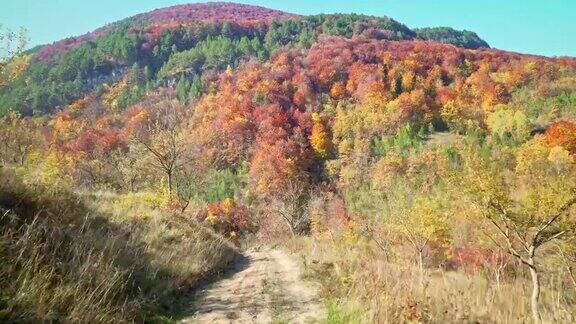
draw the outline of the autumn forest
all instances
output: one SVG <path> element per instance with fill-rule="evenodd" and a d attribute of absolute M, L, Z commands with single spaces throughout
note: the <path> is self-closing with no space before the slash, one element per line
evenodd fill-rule
<path fill-rule="evenodd" d="M 443 27 L 412 29 L 394 19 L 351 14 L 300 16 L 259 7 L 226 3 L 179 5 L 137 15 L 81 36 L 26 50 L 26 32 L 2 30 L 0 65 L 0 322 L 171 322 L 181 319 L 186 298 L 205 281 L 214 281 L 242 252 L 257 246 L 274 246 L 297 260 L 304 279 L 318 286 L 318 303 L 323 307 L 322 323 L 479 323 L 576 322 L 576 58 L 527 55 L 495 49 L 473 32 Z M 273 322 L 300 322 L 284 313 L 287 307 L 272 307 Z"/>

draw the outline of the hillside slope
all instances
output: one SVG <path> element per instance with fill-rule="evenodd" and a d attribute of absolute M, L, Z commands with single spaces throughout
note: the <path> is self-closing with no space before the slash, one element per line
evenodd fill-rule
<path fill-rule="evenodd" d="M 111 268 L 99 263 L 98 274 L 137 266 L 142 277 L 120 279 L 134 286 L 144 285 L 150 289 L 113 288 L 119 293 L 88 314 L 108 316 L 126 299 L 142 306 L 132 314 L 119 313 L 120 320 L 169 311 L 161 298 L 194 286 L 199 277 L 229 260 L 231 245 L 242 246 L 252 243 L 284 246 L 299 254 L 305 276 L 318 279 L 328 322 L 529 322 L 576 322 L 576 278 L 576 58 L 551 58 L 486 48 L 474 34 L 444 29 L 413 30 L 391 18 L 343 14 L 268 19 L 281 13 L 265 11 L 263 20 L 251 20 L 264 9 L 218 3 L 207 5 L 198 13 L 193 5 L 155 12 L 157 19 L 127 20 L 106 34 L 43 62 L 30 52 L 5 63 L 21 66 L 0 89 L 0 170 L 11 169 L 24 179 L 21 184 L 8 181 L 6 191 L 39 183 L 55 195 L 90 202 L 88 210 L 77 215 L 67 209 L 47 214 L 50 233 L 72 233 L 46 247 L 49 257 L 47 271 L 65 263 L 59 284 L 22 302 L 12 297 L 20 293 L 22 280 L 2 281 L 2 305 L 10 318 L 20 316 L 20 310 L 32 309 L 40 320 L 64 304 L 58 286 L 69 287 L 76 269 L 83 266 L 84 239 L 108 232 L 128 252 Z M 25 230 L 35 224 L 25 213 L 25 225 L 1 218 L 7 265 L 38 261 L 33 253 L 19 259 L 20 250 L 27 251 Z M 244 286 L 238 276 L 217 283 L 200 305 L 206 311 L 214 294 L 229 293 L 226 289 L 247 289 L 248 304 L 262 305 L 252 299 L 263 286 Z M 33 196 L 26 190 L 0 204 L 2 211 L 19 219 L 18 201 Z M 238 18 L 218 20 L 213 7 L 244 11 Z M 88 232 L 68 232 L 83 223 L 86 212 L 96 217 Z M 66 306 L 53 320 L 75 319 Z M 7 267 L 8 278 L 19 278 L 21 268 Z M 233 297 L 230 307 L 242 306 L 243 301 Z M 268 264 L 256 262 L 255 275 Z"/>
<path fill-rule="evenodd" d="M 193 222 L 183 222 L 182 216 L 157 210 L 155 206 L 144 202 L 145 195 L 131 196 L 92 194 L 85 198 L 68 191 L 58 184 L 47 185 L 39 183 L 29 176 L 24 178 L 12 170 L 0 167 L 0 274 L 0 321 L 7 322 L 56 320 L 70 322 L 107 322 L 142 321 L 170 310 L 180 294 L 194 288 L 200 280 L 219 271 L 234 258 L 236 251 L 227 241 Z"/>

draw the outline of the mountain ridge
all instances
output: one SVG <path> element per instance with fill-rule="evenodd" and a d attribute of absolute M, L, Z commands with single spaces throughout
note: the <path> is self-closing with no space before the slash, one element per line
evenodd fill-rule
<path fill-rule="evenodd" d="M 194 22 L 207 22 L 230 21 L 240 22 L 245 21 L 265 21 L 289 19 L 297 19 L 304 16 L 259 6 L 228 2 L 207 2 L 205 3 L 197 3 L 183 4 L 160 8 L 134 15 L 116 22 L 111 23 L 85 34 L 70 37 L 47 44 L 37 46 L 38 50 L 37 57 L 41 60 L 47 61 L 58 55 L 62 55 L 84 43 L 105 35 L 124 24 L 141 24 L 145 22 L 156 24 L 163 23 L 169 23 L 184 24 Z M 476 48 L 483 47 L 489 48 L 489 44 L 473 33 L 474 42 L 470 43 Z M 458 31 L 449 27 L 438 27 L 450 29 L 454 36 L 462 38 L 466 31 Z M 334 16 L 341 15 L 338 13 L 321 15 Z M 440 36 L 438 39 L 429 38 L 425 40 L 437 40 L 442 42 Z"/>
<path fill-rule="evenodd" d="M 65 54 L 69 50 L 79 46 L 83 43 L 104 36 L 119 27 L 125 24 L 140 24 L 147 21 L 151 23 L 165 23 L 169 22 L 181 24 L 200 21 L 205 21 L 238 20 L 242 21 L 247 20 L 255 21 L 277 19 L 289 19 L 298 17 L 297 15 L 284 12 L 259 6 L 240 4 L 232 2 L 209 2 L 205 3 L 199 3 L 183 4 L 160 8 L 155 9 L 144 13 L 140 13 L 106 25 L 88 33 L 59 40 L 49 44 L 41 45 L 38 54 L 39 59 L 44 60 L 50 60 L 53 56 Z M 64 47 L 64 49 L 59 49 L 59 47 Z"/>

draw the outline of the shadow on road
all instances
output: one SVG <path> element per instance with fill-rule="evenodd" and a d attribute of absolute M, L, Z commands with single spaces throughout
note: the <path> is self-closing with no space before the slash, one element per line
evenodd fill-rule
<path fill-rule="evenodd" d="M 168 316 L 175 320 L 187 318 L 195 314 L 197 310 L 197 301 L 203 298 L 204 295 L 215 285 L 220 281 L 228 279 L 250 267 L 253 260 L 243 254 L 238 253 L 230 264 L 220 271 L 200 281 L 196 288 L 188 292 L 184 293 L 175 300 L 170 310 L 166 310 Z M 230 305 L 230 301 L 223 298 L 213 298 L 210 300 L 204 300 L 204 302 L 209 301 L 210 303 L 210 311 L 224 310 L 228 309 Z M 238 292 L 236 293 L 240 294 L 243 292 Z"/>

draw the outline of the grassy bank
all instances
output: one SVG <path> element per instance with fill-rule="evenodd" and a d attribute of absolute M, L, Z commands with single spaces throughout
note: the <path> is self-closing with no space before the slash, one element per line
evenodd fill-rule
<path fill-rule="evenodd" d="M 171 214 L 158 207 L 143 194 L 121 196 L 110 194 L 77 195 L 56 186 L 46 186 L 23 180 L 12 171 L 0 168 L 0 321 L 12 321 L 117 322 L 145 321 L 160 313 L 169 312 L 176 294 L 193 288 L 199 280 L 227 264 L 235 254 L 234 248 L 225 240 L 197 224 L 187 216 Z"/>

